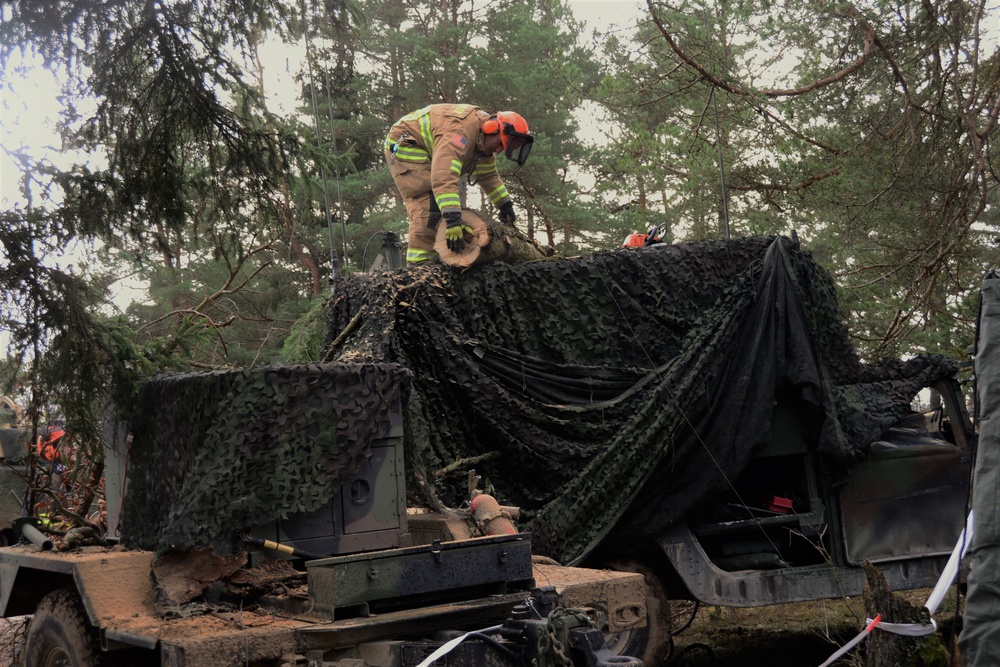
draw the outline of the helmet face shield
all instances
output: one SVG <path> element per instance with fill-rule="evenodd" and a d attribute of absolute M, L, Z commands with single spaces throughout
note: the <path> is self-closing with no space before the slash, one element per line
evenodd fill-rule
<path fill-rule="evenodd" d="M 533 144 L 533 138 L 530 134 L 518 132 L 512 125 L 507 124 L 503 133 L 503 142 L 506 156 L 509 160 L 516 161 L 519 166 L 523 166 L 527 160 Z"/>
<path fill-rule="evenodd" d="M 491 128 L 485 131 L 490 134 L 499 132 L 503 149 L 507 158 L 517 162 L 519 166 L 523 166 L 530 154 L 533 142 L 533 138 L 529 131 L 527 121 L 519 114 L 509 111 L 501 111 L 494 115 L 486 124 L 492 124 Z M 484 124 L 484 129 L 488 126 Z"/>

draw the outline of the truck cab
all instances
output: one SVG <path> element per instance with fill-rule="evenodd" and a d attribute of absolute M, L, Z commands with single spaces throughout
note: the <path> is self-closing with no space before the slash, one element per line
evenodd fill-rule
<path fill-rule="evenodd" d="M 863 458 L 849 469 L 823 459 L 803 437 L 802 412 L 793 404 L 775 404 L 773 437 L 734 481 L 731 489 L 710 507 L 657 538 L 675 572 L 673 593 L 709 604 L 748 607 L 857 595 L 863 591 L 864 575 L 860 567 L 866 560 L 878 565 L 894 591 L 934 585 L 964 526 L 973 447 L 972 429 L 958 381 L 942 379 L 932 389 L 939 399 L 936 406 L 908 415 L 871 444 Z"/>

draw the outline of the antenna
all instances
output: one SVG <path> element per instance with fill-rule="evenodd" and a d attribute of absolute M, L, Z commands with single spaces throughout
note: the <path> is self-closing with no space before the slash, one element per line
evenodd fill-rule
<path fill-rule="evenodd" d="M 715 121 L 717 140 L 718 157 L 720 173 L 722 202 L 725 227 L 725 236 L 726 240 L 730 240 L 730 225 L 728 207 L 727 187 L 726 186 L 724 161 L 722 147 L 721 134 L 717 104 L 715 87 L 713 86 L 711 92 Z"/>
<path fill-rule="evenodd" d="M 712 84 L 711 93 L 711 99 L 713 107 L 715 123 L 718 158 L 720 174 L 722 203 L 725 228 L 725 236 L 726 240 L 730 240 L 730 224 L 728 206 L 728 197 L 725 176 L 725 170 L 722 145 L 721 133 L 715 86 Z M 707 13 L 707 9 L 703 8 L 703 19 L 706 27 L 706 31 L 710 29 Z"/>
<path fill-rule="evenodd" d="M 320 171 L 329 239 L 331 266 L 331 274 L 330 281 L 331 293 L 335 294 L 337 285 L 339 281 L 339 262 L 333 236 L 333 224 L 327 178 L 325 167 L 320 161 Z M 312 104 L 317 146 L 321 147 L 322 143 L 321 131 L 315 82 L 312 63 L 312 55 L 308 21 L 305 21 L 304 34 Z M 304 0 L 302 4 L 304 20 L 306 17 L 306 4 Z M 338 192 L 339 190 L 339 169 L 338 171 Z"/>
<path fill-rule="evenodd" d="M 339 162 L 335 161 L 335 179 L 337 187 L 338 213 L 339 219 L 341 226 L 343 249 L 344 263 L 345 268 L 349 268 L 349 258 L 346 245 L 346 223 L 344 217 L 343 205 L 342 201 Z M 334 116 L 331 93 L 331 88 L 329 82 L 329 69 L 323 71 L 327 97 L 328 116 L 332 137 L 332 141 L 334 157 L 337 158 L 336 137 L 336 130 L 334 122 Z M 331 237 L 331 248 L 332 246 L 332 235 Z"/>

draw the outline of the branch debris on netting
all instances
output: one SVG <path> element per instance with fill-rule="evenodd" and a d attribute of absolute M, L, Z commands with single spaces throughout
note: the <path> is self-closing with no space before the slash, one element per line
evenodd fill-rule
<path fill-rule="evenodd" d="M 330 304 L 326 360 L 355 363 L 394 362 L 412 371 L 412 390 L 406 409 L 408 475 L 435 479 L 436 500 L 455 505 L 465 499 L 464 477 L 454 483 L 433 473 L 468 458 L 505 502 L 522 507 L 535 551 L 568 563 L 577 562 L 598 546 L 606 550 L 657 533 L 723 489 L 770 436 L 770 415 L 777 396 L 796 403 L 805 434 L 821 453 L 848 466 L 863 454 L 869 443 L 906 413 L 918 390 L 958 371 L 956 362 L 932 355 L 870 367 L 859 363 L 839 314 L 832 278 L 797 243 L 783 237 L 754 237 L 607 251 L 580 258 L 482 266 L 459 274 L 443 265 L 345 277 Z"/>

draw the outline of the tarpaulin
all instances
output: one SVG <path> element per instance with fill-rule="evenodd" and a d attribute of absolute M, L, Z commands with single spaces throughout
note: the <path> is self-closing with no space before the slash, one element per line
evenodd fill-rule
<path fill-rule="evenodd" d="M 922 387 L 958 371 L 954 361 L 931 355 L 873 366 L 863 365 L 853 350 L 837 305 L 833 280 L 796 241 L 779 236 L 618 249 L 578 258 L 488 265 L 460 272 L 441 266 L 346 276 L 330 305 L 326 359 L 350 363 L 389 361 L 413 372 L 412 393 L 406 409 L 408 472 L 435 485 L 411 484 L 454 506 L 464 500 L 466 477 L 435 475 L 446 467 L 475 468 L 498 497 L 521 508 L 536 551 L 567 563 L 578 562 L 597 547 L 608 553 L 658 532 L 718 493 L 745 465 L 756 448 L 769 441 L 771 409 L 778 395 L 794 396 L 818 454 L 846 467 L 863 455 L 868 445 L 909 411 L 911 400 Z"/>

